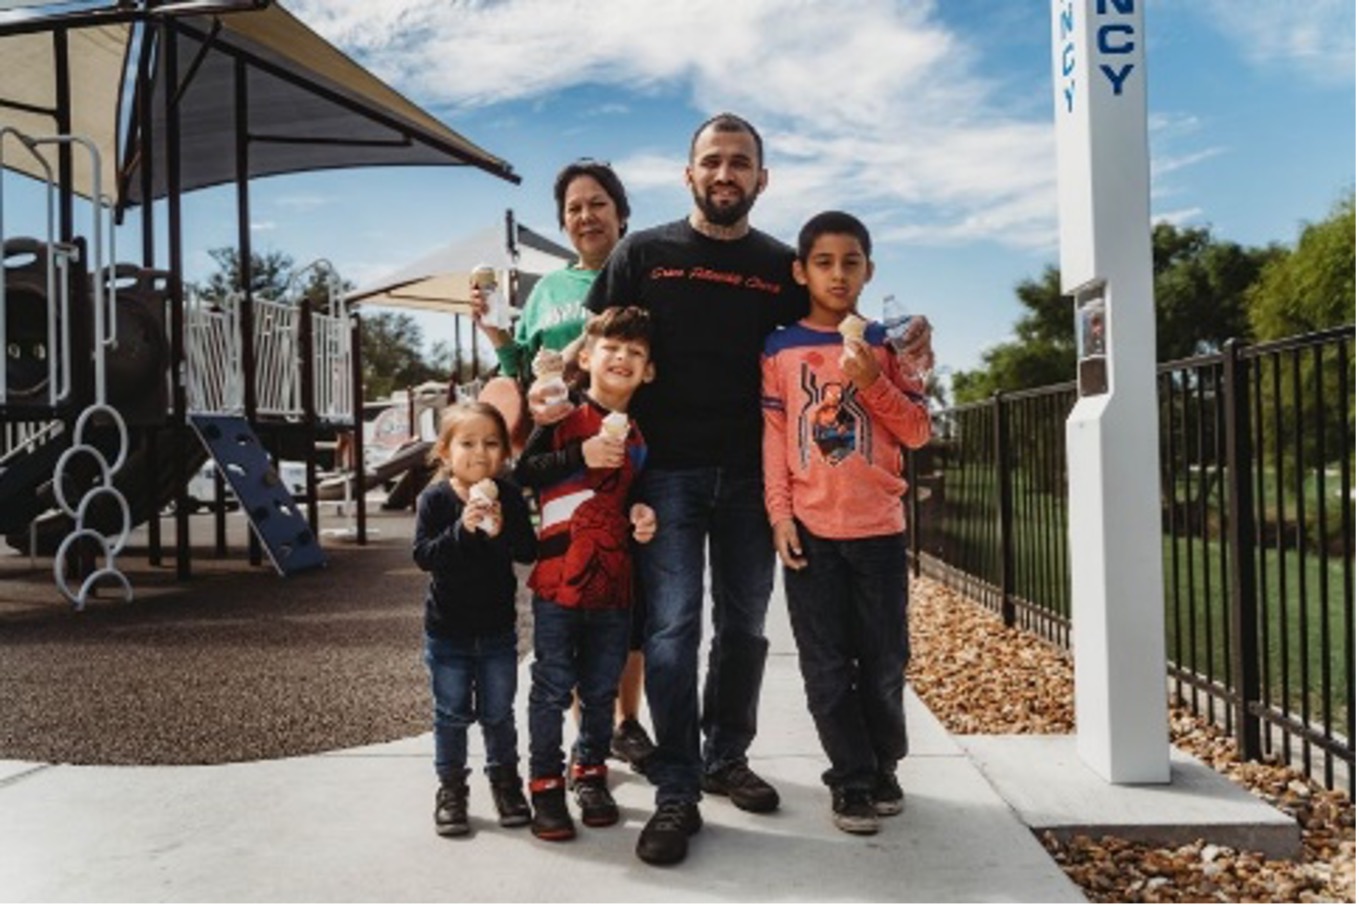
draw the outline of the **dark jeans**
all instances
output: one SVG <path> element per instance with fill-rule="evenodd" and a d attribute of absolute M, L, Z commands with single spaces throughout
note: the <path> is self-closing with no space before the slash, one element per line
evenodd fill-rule
<path fill-rule="evenodd" d="M 486 752 L 487 769 L 497 765 L 518 766 L 517 735 L 513 710 L 517 686 L 516 636 L 512 629 L 503 633 L 457 640 L 425 635 L 424 660 L 430 674 L 434 704 L 435 771 L 442 782 L 459 782 L 467 775 L 467 728 L 475 721 L 481 725 Z"/>
<path fill-rule="evenodd" d="M 658 530 L 651 543 L 638 547 L 637 566 L 648 609 L 645 652 L 646 691 L 658 748 L 648 762 L 648 777 L 657 788 L 656 803 L 699 801 L 701 774 L 743 760 L 756 732 L 757 709 L 768 645 L 763 629 L 773 582 L 774 554 L 759 475 L 717 469 L 668 470 L 647 469 L 640 480 L 640 495 L 656 512 Z M 711 572 L 713 632 L 700 716 L 697 671 L 703 624 L 705 556 Z"/>
<path fill-rule="evenodd" d="M 908 750 L 903 698 L 904 671 L 908 658 L 905 534 L 846 540 L 819 539 L 799 524 L 798 529 L 807 566 L 797 571 L 784 569 L 784 584 L 809 708 L 831 767 L 822 777 L 829 787 L 870 789 L 876 772 L 893 770 Z"/>
<path fill-rule="evenodd" d="M 530 741 L 530 770 L 532 778 L 557 777 L 564 773 L 563 732 L 563 712 L 570 707 L 573 689 L 578 691 L 580 702 L 580 724 L 575 747 L 579 766 L 602 765 L 608 756 L 612 738 L 614 707 L 619 678 L 627 658 L 631 619 L 629 609 L 588 609 L 567 607 L 535 596 L 534 601 L 534 656 L 528 714 Z"/>

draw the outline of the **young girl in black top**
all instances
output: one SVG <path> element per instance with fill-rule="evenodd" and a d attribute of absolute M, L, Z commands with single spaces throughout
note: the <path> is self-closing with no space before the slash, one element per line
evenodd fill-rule
<path fill-rule="evenodd" d="M 518 771 L 517 738 L 513 708 L 517 684 L 514 562 L 529 563 L 535 558 L 536 539 L 521 490 L 498 476 L 509 453 L 508 429 L 500 413 L 488 404 L 468 403 L 449 406 L 442 415 L 439 436 L 429 458 L 441 467 L 435 479 L 419 496 L 414 544 L 414 561 L 431 576 L 425 602 L 425 662 L 430 672 L 434 703 L 435 768 L 440 784 L 436 799 L 435 826 L 441 836 L 467 834 L 467 728 L 474 720 L 482 726 L 492 797 L 502 826 L 527 825 L 531 817 Z"/>

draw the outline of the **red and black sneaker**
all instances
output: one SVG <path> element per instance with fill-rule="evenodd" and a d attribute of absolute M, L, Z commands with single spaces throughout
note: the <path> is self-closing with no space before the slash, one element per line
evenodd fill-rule
<path fill-rule="evenodd" d="M 531 779 L 529 786 L 533 809 L 531 829 L 534 835 L 540 839 L 552 841 L 565 841 L 575 837 L 575 826 L 566 806 L 566 782 L 561 776 Z"/>
<path fill-rule="evenodd" d="M 587 766 L 577 764 L 573 769 L 573 787 L 581 814 L 582 822 L 589 827 L 604 827 L 616 824 L 620 818 L 618 807 L 608 788 L 607 768 L 604 764 Z"/>

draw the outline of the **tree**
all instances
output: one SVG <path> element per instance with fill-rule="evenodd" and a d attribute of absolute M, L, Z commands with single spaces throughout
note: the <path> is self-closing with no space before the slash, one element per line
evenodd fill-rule
<path fill-rule="evenodd" d="M 1265 265 L 1282 254 L 1277 248 L 1255 249 L 1213 240 L 1207 228 L 1180 228 L 1160 222 L 1152 230 L 1153 275 L 1157 328 L 1157 360 L 1164 361 L 1215 350 L 1232 337 L 1250 337 L 1246 295 Z M 1013 391 L 1071 380 L 1075 375 L 1074 313 L 1071 302 L 1061 296 L 1058 269 L 1049 265 L 1037 281 L 1027 279 L 1016 285 L 1016 295 L 1026 310 L 1015 326 L 1016 339 L 985 350 L 982 369 L 954 373 L 953 398 L 960 403 L 978 400 L 1000 391 Z"/>
<path fill-rule="evenodd" d="M 1354 322 L 1356 300 L 1355 194 L 1352 189 L 1334 208 L 1327 220 L 1303 227 L 1295 250 L 1272 259 L 1248 295 L 1250 321 L 1256 336 L 1262 339 L 1276 339 Z"/>
<path fill-rule="evenodd" d="M 362 325 L 362 353 L 363 379 L 365 399 L 376 399 L 387 396 L 394 390 L 412 387 L 431 380 L 445 381 L 449 375 L 425 361 L 422 355 L 422 332 L 412 315 L 382 312 L 365 316 Z"/>
<path fill-rule="evenodd" d="M 280 251 L 273 250 L 262 253 L 251 252 L 251 289 L 254 297 L 280 301 L 285 295 L 289 278 L 294 266 L 294 258 Z M 209 255 L 219 267 L 204 283 L 188 282 L 189 290 L 211 300 L 222 301 L 233 292 L 239 292 L 242 287 L 239 253 L 235 247 L 222 247 L 209 250 Z"/>
<path fill-rule="evenodd" d="M 1252 333 L 1247 316 L 1246 294 L 1267 263 L 1282 254 L 1278 247 L 1244 248 L 1234 242 L 1214 241 L 1208 228 L 1177 228 L 1167 223 L 1158 223 L 1153 230 L 1153 267 L 1157 328 L 1157 362 L 1163 362 L 1216 351 L 1231 338 L 1251 339 Z"/>
<path fill-rule="evenodd" d="M 1279 339 L 1353 323 L 1355 311 L 1355 194 L 1352 190 L 1334 206 L 1326 221 L 1303 226 L 1295 249 L 1272 260 L 1248 295 L 1250 322 L 1261 340 Z M 1266 450 L 1274 449 L 1276 440 L 1297 438 L 1299 447 L 1284 443 L 1282 468 L 1291 471 L 1303 466 L 1314 470 L 1337 460 L 1339 451 L 1353 448 L 1355 418 L 1354 395 L 1345 391 L 1354 386 L 1354 359 L 1334 343 L 1305 354 L 1295 350 L 1282 352 L 1280 360 L 1260 359 L 1257 367 L 1263 371 L 1261 385 L 1267 410 L 1278 407 L 1278 420 L 1266 419 L 1260 428 Z M 1347 411 L 1336 412 L 1333 403 L 1347 398 Z"/>
<path fill-rule="evenodd" d="M 370 399 L 387 396 L 394 390 L 417 385 L 430 380 L 446 381 L 450 373 L 436 361 L 427 361 L 422 352 L 422 335 L 419 326 L 410 315 L 381 313 L 364 317 L 362 335 L 363 380 L 366 397 Z M 252 252 L 251 285 L 255 299 L 302 305 L 315 312 L 328 311 L 332 286 L 341 293 L 353 289 L 353 284 L 327 267 L 318 266 L 296 271 L 293 257 L 281 251 Z M 205 298 L 219 301 L 240 290 L 241 276 L 237 248 L 223 247 L 208 251 L 219 268 L 203 282 L 190 284 L 190 288 Z"/>
<path fill-rule="evenodd" d="M 326 263 L 320 263 L 316 266 L 312 266 L 306 271 L 307 279 L 305 283 L 292 288 L 293 292 L 299 292 L 301 298 L 313 312 L 328 313 L 332 300 L 332 292 L 342 298 L 345 293 L 355 289 L 355 285 L 335 271 Z"/>
<path fill-rule="evenodd" d="M 954 374 L 952 388 L 955 402 L 964 403 L 983 399 L 997 392 L 1045 385 L 1071 380 L 1075 373 L 1074 315 L 1069 301 L 1063 298 L 1060 291 L 1060 276 L 1056 267 L 1049 265 L 1038 280 L 1025 279 L 1016 286 L 1015 293 L 1026 311 L 1015 325 L 1017 340 L 992 347 L 982 353 L 983 368 L 973 371 L 959 371 Z"/>

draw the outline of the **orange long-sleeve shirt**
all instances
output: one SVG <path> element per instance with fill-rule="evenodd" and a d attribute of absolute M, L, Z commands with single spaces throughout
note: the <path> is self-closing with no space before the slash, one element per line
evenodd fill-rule
<path fill-rule="evenodd" d="M 839 364 L 844 342 L 838 331 L 801 322 L 770 334 L 762 357 L 763 455 L 766 506 L 772 526 L 795 516 L 814 534 L 823 538 L 850 539 L 897 533 L 905 529 L 902 445 L 916 449 L 927 442 L 932 429 L 920 379 L 904 374 L 881 324 L 871 323 L 864 335 L 882 372 L 871 386 L 862 392 L 844 376 Z"/>

